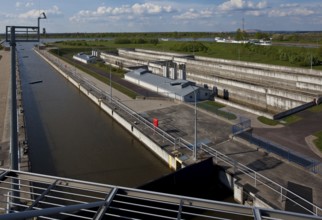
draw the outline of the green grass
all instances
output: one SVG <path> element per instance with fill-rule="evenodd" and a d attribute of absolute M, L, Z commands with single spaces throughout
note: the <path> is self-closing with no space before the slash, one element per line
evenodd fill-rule
<path fill-rule="evenodd" d="M 313 135 L 316 136 L 317 138 L 314 142 L 317 148 L 322 152 L 322 131 L 318 131 L 320 132 L 317 132 Z"/>
<path fill-rule="evenodd" d="M 309 111 L 314 112 L 322 112 L 322 104 L 318 104 L 320 105 L 317 105 L 313 107 L 310 108 Z"/>
<path fill-rule="evenodd" d="M 267 118 L 263 116 L 260 116 L 257 118 L 261 123 L 272 126 L 275 126 L 279 124 L 287 125 L 300 121 L 302 118 L 297 115 L 291 115 L 286 117 L 281 120 L 275 120 Z"/>
<path fill-rule="evenodd" d="M 279 123 L 279 121 L 270 119 L 263 116 L 259 116 L 257 119 L 262 123 L 267 125 L 274 126 L 278 125 Z"/>
<path fill-rule="evenodd" d="M 297 122 L 301 120 L 302 118 L 296 115 L 291 115 L 286 117 L 282 120 L 287 124 L 289 124 Z"/>
<path fill-rule="evenodd" d="M 306 54 L 311 53 L 316 54 L 317 48 L 310 49 L 306 48 L 290 47 L 280 46 L 260 47 L 261 49 L 253 48 L 245 45 L 210 42 L 202 42 L 203 45 L 209 49 L 205 50 L 194 52 L 191 46 L 191 51 L 180 51 L 183 44 L 187 44 L 187 42 L 167 41 L 160 41 L 157 45 L 148 43 L 142 44 L 117 44 L 112 40 L 99 40 L 97 41 L 82 41 L 62 42 L 54 44 L 62 49 L 73 50 L 82 50 L 95 48 L 100 49 L 105 51 L 110 50 L 114 50 L 117 48 L 135 48 L 150 49 L 160 51 L 166 51 L 187 54 L 192 54 L 209 57 L 243 61 L 285 66 L 296 67 L 302 67 L 297 63 L 291 63 L 288 61 L 279 60 L 277 52 L 282 50 L 291 52 L 295 54 L 300 53 Z M 322 69 L 322 65 L 318 66 L 313 66 L 314 69 Z M 80 42 L 78 46 L 75 42 Z"/>
<path fill-rule="evenodd" d="M 226 107 L 225 106 L 219 103 L 217 103 L 213 101 L 206 101 L 204 102 L 198 103 L 197 106 L 202 109 L 206 110 L 215 114 L 221 117 L 225 118 L 229 120 L 233 120 L 237 118 L 234 114 L 220 110 L 220 108 Z"/>

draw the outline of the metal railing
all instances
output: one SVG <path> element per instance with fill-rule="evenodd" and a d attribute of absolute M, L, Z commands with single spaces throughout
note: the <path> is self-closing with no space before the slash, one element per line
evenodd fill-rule
<path fill-rule="evenodd" d="M 212 148 L 202 143 L 201 148 L 214 157 L 216 165 L 220 162 L 224 162 L 225 164 L 230 166 L 234 168 L 234 173 L 240 172 L 245 175 L 251 178 L 254 182 L 254 186 L 257 187 L 259 183 L 276 193 L 280 195 L 280 200 L 287 199 L 300 207 L 309 213 L 311 213 L 314 215 L 322 215 L 322 208 L 321 208 L 289 190 L 286 188 L 266 177 L 262 175 L 250 168 L 240 163 Z M 302 205 L 297 200 L 304 202 L 308 205 L 313 207 L 313 211 Z M 291 195 L 291 197 L 286 195 L 287 194 Z"/>
<path fill-rule="evenodd" d="M 112 98 L 108 92 L 103 91 L 95 85 L 79 75 L 72 72 L 64 66 L 60 64 L 58 60 L 52 59 L 45 55 L 49 59 L 55 63 L 63 69 L 65 73 L 66 73 L 76 81 L 77 81 L 83 86 L 91 88 L 91 92 L 95 92 L 98 97 L 106 97 L 102 101 L 116 110 L 119 110 L 124 113 L 129 120 L 138 123 L 134 123 L 135 126 L 142 125 L 150 131 L 167 141 L 171 144 L 175 146 L 182 147 L 192 152 L 192 144 L 182 138 L 175 138 L 164 131 L 158 127 L 155 127 L 152 122 L 143 117 L 113 97 Z M 310 213 L 317 216 L 322 214 L 322 209 L 314 204 L 308 201 L 275 182 L 251 169 L 246 166 L 241 164 L 216 150 L 204 144 L 201 144 L 199 149 L 209 154 L 215 158 L 215 162 L 217 163 L 221 161 L 230 166 L 234 168 L 236 172 L 238 171 L 247 176 L 251 178 L 255 182 L 255 188 L 259 182 L 269 189 L 279 194 L 281 199 L 287 199 L 293 202 L 298 205 L 305 210 Z M 286 192 L 304 202 L 314 208 L 313 212 L 286 195 L 285 196 Z"/>
<path fill-rule="evenodd" d="M 243 139 L 244 139 L 250 143 L 255 145 L 266 150 L 267 152 L 271 152 L 289 161 L 297 164 L 314 173 L 321 173 L 322 171 L 318 169 L 320 167 L 322 163 L 311 158 L 300 155 L 291 150 L 287 149 L 280 145 L 271 141 L 269 141 L 263 138 L 251 133 L 247 132 L 243 132 L 236 135 L 239 137 Z"/>
<path fill-rule="evenodd" d="M 266 209 L 216 201 L 148 191 L 130 188 L 109 185 L 77 180 L 31 173 L 0 169 L 0 189 L 10 192 L 1 197 L 1 210 L 0 219 L 5 220 L 38 218 L 36 219 L 48 219 L 52 220 L 69 218 L 70 217 L 80 219 L 103 219 L 111 217 L 122 219 L 191 219 L 195 218 L 202 219 L 254 219 L 258 220 L 279 219 L 283 219 L 287 220 L 294 219 L 303 220 L 312 219 L 321 219 L 320 217 L 296 213 Z M 16 199 L 11 193 L 11 182 L 19 182 L 20 196 Z M 31 190 L 23 190 L 24 186 Z"/>

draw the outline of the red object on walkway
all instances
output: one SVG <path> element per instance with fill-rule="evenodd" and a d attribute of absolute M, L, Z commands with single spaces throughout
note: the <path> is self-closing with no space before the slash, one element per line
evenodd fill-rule
<path fill-rule="evenodd" d="M 154 118 L 153 119 L 153 123 L 155 127 L 158 127 L 158 119 Z"/>

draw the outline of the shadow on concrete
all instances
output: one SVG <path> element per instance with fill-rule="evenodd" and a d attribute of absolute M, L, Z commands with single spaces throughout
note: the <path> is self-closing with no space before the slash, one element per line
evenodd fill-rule
<path fill-rule="evenodd" d="M 249 151 L 234 152 L 236 153 L 225 154 L 228 156 L 242 154 L 250 153 L 257 152 L 257 150 L 248 150 Z"/>
<path fill-rule="evenodd" d="M 273 157 L 264 157 L 266 158 L 259 159 L 247 165 L 247 167 L 248 167 L 253 170 L 259 172 L 257 171 L 269 170 L 267 169 L 272 169 L 282 164 L 282 161 L 279 160 Z"/>

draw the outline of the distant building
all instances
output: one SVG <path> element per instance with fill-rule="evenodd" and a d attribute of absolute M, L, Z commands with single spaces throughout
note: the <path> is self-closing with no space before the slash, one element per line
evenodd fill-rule
<path fill-rule="evenodd" d="M 96 57 L 92 55 L 88 55 L 82 52 L 79 53 L 73 56 L 73 60 L 74 59 L 81 62 L 86 64 L 91 63 L 95 63 L 96 59 Z"/>
<path fill-rule="evenodd" d="M 3 42 L 2 45 L 5 51 L 10 51 L 10 46 L 8 42 Z"/>
<path fill-rule="evenodd" d="M 172 79 L 160 76 L 152 73 L 145 69 L 141 68 L 132 71 L 125 74 L 125 79 L 129 81 L 145 88 L 149 89 L 162 95 L 166 97 L 172 98 L 178 100 L 187 102 L 191 102 L 195 101 L 195 93 L 197 96 L 197 101 L 210 99 L 211 92 L 210 90 L 196 86 L 194 82 L 189 81 L 181 79 Z"/>
<path fill-rule="evenodd" d="M 46 45 L 42 43 L 38 44 L 38 46 L 39 50 L 43 50 L 46 49 Z"/>

